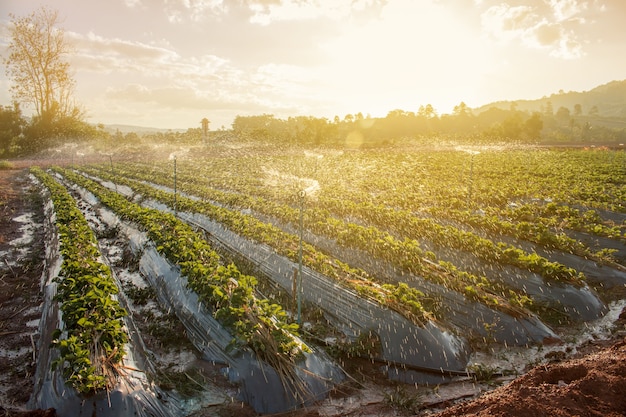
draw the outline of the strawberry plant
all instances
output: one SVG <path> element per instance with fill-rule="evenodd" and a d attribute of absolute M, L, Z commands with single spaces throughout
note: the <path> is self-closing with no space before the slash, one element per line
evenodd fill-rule
<path fill-rule="evenodd" d="M 115 385 L 118 369 L 125 354 L 124 346 L 128 340 L 128 336 L 124 329 L 122 320 L 127 313 L 113 297 L 118 291 L 111 275 L 110 269 L 99 261 L 100 256 L 95 236 L 76 204 L 65 188 L 42 170 L 35 167 L 30 170 L 49 190 L 54 206 L 60 245 L 60 254 L 63 259 L 59 275 L 56 279 L 58 286 L 55 300 L 59 302 L 65 327 L 54 331 L 52 345 L 59 350 L 60 357 L 52 366 L 61 368 L 67 383 L 82 394 L 89 394 L 105 389 L 109 389 Z"/>
<path fill-rule="evenodd" d="M 187 277 L 189 287 L 198 294 L 202 302 L 212 307 L 214 317 L 234 335 L 232 346 L 246 346 L 250 348 L 271 365 L 288 373 L 293 372 L 292 361 L 309 349 L 298 340 L 298 328 L 297 324 L 287 322 L 287 316 L 280 306 L 257 298 L 255 294 L 256 278 L 240 273 L 234 264 L 223 265 L 218 254 L 214 251 L 201 235 L 173 215 L 156 210 L 144 208 L 107 189 L 93 181 L 68 170 L 56 169 L 66 178 L 86 188 L 99 198 L 101 202 L 123 217 L 140 225 L 145 230 L 159 252 L 166 256 L 170 261 L 180 267 L 182 275 Z"/>

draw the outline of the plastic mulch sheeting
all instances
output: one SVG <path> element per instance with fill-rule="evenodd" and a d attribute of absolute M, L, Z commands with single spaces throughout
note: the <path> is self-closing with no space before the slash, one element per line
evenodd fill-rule
<path fill-rule="evenodd" d="M 344 379 L 342 371 L 320 352 L 306 353 L 305 359 L 296 363 L 294 380 L 285 380 L 270 366 L 262 362 L 250 351 L 229 349 L 233 336 L 227 331 L 212 316 L 210 312 L 199 300 L 197 294 L 188 288 L 186 278 L 180 275 L 179 269 L 171 264 L 159 254 L 153 246 L 149 244 L 144 246 L 145 239 L 140 232 L 127 228 L 123 228 L 131 240 L 131 248 L 141 254 L 140 263 L 140 271 L 156 291 L 160 302 L 171 309 L 183 323 L 192 342 L 203 354 L 205 359 L 227 365 L 228 378 L 239 385 L 240 399 L 247 403 L 260 413 L 276 413 L 288 411 L 323 399 L 336 383 Z"/>
<path fill-rule="evenodd" d="M 442 297 L 444 314 L 443 324 L 468 334 L 467 329 L 478 336 L 490 338 L 499 343 L 521 346 L 536 343 L 542 343 L 544 339 L 557 339 L 558 337 L 553 331 L 534 315 L 513 316 L 504 312 L 492 309 L 483 304 L 468 300 L 461 294 L 416 276 L 406 275 L 399 277 L 392 267 L 383 274 L 392 280 L 396 279 L 433 296 Z M 267 245 L 255 243 L 232 232 L 203 215 L 186 213 L 178 213 L 181 218 L 207 231 L 216 244 L 220 244 L 223 248 L 247 259 L 272 280 L 287 291 L 292 291 L 293 269 L 298 265 L 277 254 Z M 337 297 L 346 297 L 346 290 L 322 275 L 304 267 L 303 272 L 303 291 L 306 300 L 320 306 L 337 301 L 341 304 L 324 309 L 328 319 L 347 335 L 356 337 L 362 331 L 375 330 L 379 325 L 361 324 L 353 322 L 352 310 L 355 300 L 349 299 L 343 306 Z M 358 267 L 363 261 L 371 267 L 371 263 L 375 261 L 355 250 L 339 247 L 329 240 L 318 236 L 311 236 L 317 245 L 321 245 L 328 253 L 341 253 L 340 260 Z M 173 211 L 163 204 L 155 201 L 147 201 L 143 204 L 164 211 Z M 394 361 L 405 353 L 383 352 L 383 359 Z M 307 291 L 306 285 L 319 285 L 329 287 L 319 290 L 316 295 Z M 596 298 L 593 294 L 591 310 L 595 316 L 604 306 L 595 304 Z M 574 292 L 574 303 L 586 298 L 583 290 L 582 298 L 578 292 Z M 419 367 L 432 368 L 417 359 L 415 363 L 406 363 Z M 385 268 L 381 263 L 377 262 L 373 269 Z M 388 337 L 388 344 L 395 344 L 395 338 Z M 431 369 L 448 369 L 437 362 L 438 367 Z M 366 307 L 364 313 L 366 318 L 370 307 Z M 405 350 L 404 346 L 395 349 Z M 138 197 L 130 191 L 130 195 Z M 488 330 L 484 324 L 490 325 Z M 447 358 L 449 352 L 444 352 Z M 378 334 L 383 338 L 385 334 Z M 165 187 L 158 188 L 169 190 Z M 362 302 L 366 301 L 357 297 Z"/>
<path fill-rule="evenodd" d="M 308 405 L 325 398 L 334 385 L 344 379 L 345 375 L 323 352 L 314 352 L 305 354 L 304 359 L 295 364 L 292 379 L 281 376 L 269 365 L 260 361 L 252 351 L 232 349 L 231 344 L 233 337 L 218 321 L 213 318 L 209 310 L 199 300 L 197 294 L 187 287 L 187 279 L 180 274 L 179 268 L 171 264 L 158 253 L 145 234 L 128 224 L 122 223 L 109 209 L 99 208 L 99 217 L 113 227 L 117 228 L 126 236 L 131 250 L 139 259 L 139 267 L 142 275 L 156 292 L 159 301 L 165 309 L 174 312 L 187 330 L 187 335 L 192 343 L 203 353 L 205 360 L 224 364 L 226 374 L 232 382 L 239 386 L 239 399 L 247 403 L 260 413 L 277 413 L 284 412 Z M 81 198 L 89 204 L 96 205 L 98 200 L 90 193 L 77 187 L 74 189 L 81 194 Z"/>
<path fill-rule="evenodd" d="M 354 340 L 361 334 L 374 333 L 380 341 L 382 352 L 381 360 L 404 367 L 412 367 L 421 371 L 411 373 L 411 380 L 415 382 L 430 383 L 434 381 L 442 382 L 448 373 L 464 372 L 469 354 L 469 348 L 463 339 L 429 321 L 422 326 L 416 325 L 397 312 L 364 298 L 340 285 L 334 280 L 303 266 L 302 275 L 302 296 L 304 301 L 315 305 L 324 311 L 326 317 L 334 326 L 348 337 Z M 218 241 L 253 262 L 256 268 L 286 291 L 291 291 L 293 283 L 293 270 L 298 266 L 284 257 L 277 254 L 267 245 L 259 244 L 243 238 L 227 230 L 222 226 L 201 215 L 185 213 L 178 213 L 179 217 L 206 230 Z M 155 206 L 162 210 L 167 210 L 164 206 L 151 201 L 150 206 Z M 394 367 L 393 375 L 400 372 Z"/>
<path fill-rule="evenodd" d="M 385 276 L 392 280 L 401 281 L 428 294 L 442 298 L 442 308 L 445 314 L 443 323 L 451 328 L 459 330 L 466 335 L 472 333 L 504 344 L 522 346 L 534 343 L 541 343 L 546 339 L 557 339 L 558 337 L 553 331 L 534 315 L 513 316 L 504 312 L 492 309 L 483 304 L 466 299 L 463 295 L 418 277 L 404 274 L 400 277 L 395 270 L 355 250 L 337 246 L 332 240 L 307 233 L 314 241 L 328 252 L 341 254 L 338 259 L 358 267 L 363 267 L 363 263 L 367 264 L 366 269 L 378 270 L 382 267 Z M 285 290 L 291 292 L 292 287 L 294 263 L 277 254 L 269 246 L 252 242 L 232 232 L 203 215 L 186 213 L 179 213 L 180 217 L 208 232 L 214 244 L 219 244 L 226 250 L 243 257 L 254 264 L 261 271 Z M 320 306 L 336 302 L 340 304 L 324 308 L 326 318 L 349 337 L 355 338 L 363 331 L 374 330 L 380 326 L 368 324 L 367 319 L 370 307 L 364 307 L 365 322 L 353 319 L 354 296 L 342 304 L 336 297 L 351 297 L 345 294 L 346 290 L 322 275 L 304 267 L 303 272 L 303 292 L 306 300 Z M 592 295 L 591 307 L 580 308 L 581 313 L 595 315 L 602 314 L 604 304 L 597 305 L 595 295 Z M 584 288 L 582 295 L 576 291 L 571 302 L 564 296 L 558 298 L 566 304 L 577 303 L 587 298 L 589 290 Z M 164 204 L 155 201 L 144 201 L 145 205 L 164 211 L 173 211 Z M 402 352 L 383 352 L 383 359 L 391 361 L 407 355 Z M 306 288 L 312 281 L 328 288 L 318 290 L 317 295 L 312 295 Z M 539 277 L 539 288 L 531 287 L 539 294 L 543 289 L 555 295 L 559 290 L 550 290 Z M 132 189 L 127 187 L 122 191 L 127 197 L 137 199 L 138 195 L 133 193 Z M 115 189 L 115 184 L 108 182 L 101 183 L 108 188 Z M 163 186 L 153 185 L 158 188 L 172 193 L 172 189 Z M 423 361 L 417 360 L 411 365 L 424 366 Z M 395 338 L 388 337 L 388 344 L 395 344 Z M 394 350 L 406 350 L 403 345 Z M 439 367 L 442 363 L 437 363 L 438 367 L 433 369 L 449 369 Z M 195 199 L 196 197 L 182 194 L 189 198 Z M 465 360 L 465 355 L 461 355 L 461 361 Z M 406 343 L 414 338 L 408 337 Z M 444 352 L 446 358 L 449 352 Z M 366 301 L 357 297 L 362 302 Z"/>
<path fill-rule="evenodd" d="M 214 319 L 208 310 L 199 300 L 197 295 L 187 287 L 187 279 L 181 275 L 178 268 L 172 265 L 156 251 L 143 233 L 126 224 L 120 224 L 116 216 L 106 209 L 99 208 L 100 217 L 118 227 L 128 237 L 130 249 L 139 257 L 140 271 L 154 289 L 160 302 L 166 309 L 174 312 L 184 325 L 191 341 L 203 354 L 206 360 L 226 364 L 228 377 L 234 383 L 238 384 L 240 392 L 239 399 L 246 402 L 259 413 L 274 413 L 287 411 L 323 399 L 336 383 L 344 379 L 343 372 L 320 352 L 305 355 L 305 359 L 295 365 L 295 380 L 282 379 L 273 368 L 259 361 L 255 355 L 248 351 L 230 349 L 233 336 Z M 91 204 L 95 204 L 98 200 L 87 192 L 81 191 L 82 199 Z"/>
<path fill-rule="evenodd" d="M 71 387 L 65 384 L 61 369 L 52 370 L 51 365 L 59 356 L 58 350 L 51 348 L 52 335 L 55 329 L 63 329 L 64 325 L 61 312 L 55 298 L 57 284 L 53 281 L 59 274 L 62 262 L 59 252 L 59 242 L 54 221 L 55 217 L 52 203 L 49 199 L 45 206 L 46 261 L 41 283 L 44 300 L 39 328 L 38 359 L 33 393 L 28 404 L 29 408 L 55 408 L 57 415 L 72 417 L 82 416 L 89 417 L 96 415 L 100 417 L 163 417 L 180 415 L 173 404 L 167 405 L 158 397 L 163 397 L 163 393 L 157 393 L 152 385 L 148 382 L 144 373 L 139 370 L 138 363 L 134 360 L 135 351 L 132 343 L 126 346 L 127 353 L 123 361 L 122 375 L 114 389 L 108 392 L 101 392 L 88 396 L 83 396 Z"/>
<path fill-rule="evenodd" d="M 311 303 L 323 310 L 327 319 L 350 339 L 355 340 L 362 334 L 374 334 L 380 341 L 382 351 L 380 360 L 394 365 L 389 368 L 390 377 L 424 383 L 443 383 L 449 376 L 465 372 L 470 350 L 464 339 L 430 321 L 419 327 L 398 313 L 379 304 L 363 298 L 341 286 L 331 279 L 307 268 L 303 268 L 302 287 L 303 300 Z M 288 292 L 292 290 L 294 263 L 276 253 L 266 245 L 254 243 L 233 233 L 202 215 L 178 212 L 180 218 L 203 229 L 212 235 L 212 244 L 218 244 L 252 262 L 258 270 Z M 165 278 L 179 273 L 166 262 L 158 262 L 156 251 L 147 247 L 141 259 L 141 268 L 145 275 L 158 277 L 152 284 L 155 288 L 171 287 L 167 292 L 170 298 L 162 300 L 168 303 L 180 303 L 179 299 L 186 291 L 189 302 L 173 308 L 184 323 L 188 321 L 191 328 L 208 329 L 209 323 L 193 323 L 188 317 L 197 316 L 201 309 L 196 296 L 187 289 L 180 279 Z M 230 339 L 215 329 L 212 337 L 213 345 L 202 333 L 197 341 L 209 359 L 231 363 L 224 355 L 222 348 Z M 166 212 L 173 212 L 166 205 L 149 200 L 142 201 L 142 205 Z M 259 399 L 259 407 L 265 400 L 261 397 L 243 394 L 247 401 Z M 239 375 L 244 375 L 240 369 L 251 370 L 249 365 L 242 368 L 233 365 Z M 102 182 L 110 189 L 116 188 L 113 183 Z M 276 393 L 271 393 L 269 402 L 275 402 Z M 259 390 L 261 394 L 267 395 L 267 390 Z M 137 195 L 126 194 L 136 199 Z M 219 341 L 220 346 L 215 346 L 215 341 Z M 402 368 L 413 368 L 409 372 Z"/>

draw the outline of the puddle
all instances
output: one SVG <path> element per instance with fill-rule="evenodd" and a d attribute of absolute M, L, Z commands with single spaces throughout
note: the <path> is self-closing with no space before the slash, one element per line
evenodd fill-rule
<path fill-rule="evenodd" d="M 32 355 L 32 348 L 30 347 L 21 347 L 17 349 L 0 349 L 0 358 L 4 358 L 11 359 L 19 358 L 23 356 L 28 354 Z"/>
<path fill-rule="evenodd" d="M 22 223 L 18 230 L 21 232 L 21 236 L 9 242 L 12 250 L 0 252 L 0 256 L 4 260 L 3 264 L 9 267 L 16 266 L 23 259 L 27 257 L 30 251 L 30 244 L 32 243 L 35 232 L 42 225 L 33 220 L 34 214 L 32 213 L 26 213 L 12 219 L 13 222 Z"/>
<path fill-rule="evenodd" d="M 32 320 L 25 323 L 26 328 L 27 327 L 38 328 L 40 321 L 40 319 L 38 318 L 33 320 Z"/>

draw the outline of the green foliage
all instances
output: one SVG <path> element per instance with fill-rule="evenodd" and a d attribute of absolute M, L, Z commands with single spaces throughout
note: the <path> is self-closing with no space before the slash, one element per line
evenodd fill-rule
<path fill-rule="evenodd" d="M 17 153 L 17 147 L 26 121 L 23 119 L 19 105 L 15 104 L 14 106 L 0 106 L 0 156 L 5 157 L 11 156 Z"/>
<path fill-rule="evenodd" d="M 357 291 L 360 295 L 377 301 L 397 311 L 421 326 L 431 318 L 432 313 L 426 310 L 419 300 L 425 296 L 422 292 L 404 286 L 397 289 L 398 285 L 387 284 L 383 287 L 373 281 L 362 271 L 354 269 L 318 251 L 310 245 L 305 244 L 303 250 L 303 263 L 311 268 L 336 279 L 342 284 Z M 296 261 L 298 240 L 298 236 L 287 233 L 272 225 L 264 223 L 253 217 L 206 202 L 196 201 L 189 198 L 178 197 L 177 206 L 179 210 L 201 213 L 225 225 L 235 232 L 272 246 L 280 253 Z M 382 233 L 375 228 L 364 228 L 354 224 L 344 225 L 340 220 L 335 222 L 325 214 L 307 214 L 307 225 L 316 224 L 316 221 L 326 221 L 326 225 L 317 225 L 326 233 L 332 233 L 332 237 L 339 236 L 338 240 L 346 244 L 368 249 L 368 242 L 374 242 L 377 251 L 390 257 L 396 253 L 400 254 L 401 262 L 408 268 L 417 268 L 420 263 L 421 250 L 415 241 L 397 242 L 389 233 Z M 257 208 L 264 213 L 282 216 L 286 221 L 295 222 L 298 217 L 297 209 L 277 205 L 260 198 L 246 198 L 240 195 L 236 195 L 195 188 L 196 195 L 207 191 L 220 202 Z M 120 176 L 112 178 L 108 172 L 100 170 L 93 172 L 98 176 L 110 179 L 133 188 L 137 192 L 144 196 L 156 199 L 173 207 L 173 195 L 132 179 L 132 177 L 147 178 L 121 167 L 115 170 Z M 428 302 L 430 308 L 438 308 L 436 303 Z M 148 176 L 154 180 L 159 178 L 153 173 Z M 335 230 L 344 227 L 348 230 Z"/>
<path fill-rule="evenodd" d="M 384 399 L 385 403 L 393 408 L 402 415 L 417 415 L 423 406 L 423 398 L 421 394 L 415 393 L 409 393 L 408 390 L 400 386 L 396 386 L 394 390 L 390 392 L 384 392 Z"/>
<path fill-rule="evenodd" d="M 327 350 L 333 357 L 342 359 L 357 358 L 375 358 L 380 356 L 381 348 L 380 340 L 376 334 L 370 331 L 370 332 L 361 332 L 355 341 L 342 342 L 328 346 Z"/>
<path fill-rule="evenodd" d="M 63 259 L 59 276 L 55 279 L 58 284 L 55 300 L 59 302 L 65 325 L 65 333 L 57 329 L 54 334 L 52 345 L 59 350 L 60 356 L 53 366 L 62 368 L 66 382 L 82 394 L 86 394 L 112 387 L 115 383 L 116 368 L 121 362 L 125 354 L 124 346 L 128 340 L 128 334 L 124 331 L 122 319 L 128 314 L 113 297 L 118 291 L 111 275 L 110 269 L 99 261 L 100 255 L 95 237 L 87 222 L 66 189 L 41 169 L 35 167 L 30 170 L 49 190 L 54 205 L 60 244 L 60 253 Z"/>
<path fill-rule="evenodd" d="M 154 288 L 148 286 L 141 288 L 138 287 L 129 282 L 124 285 L 124 292 L 132 301 L 135 305 L 140 306 L 147 305 L 148 301 L 156 299 L 156 292 Z"/>
<path fill-rule="evenodd" d="M 517 316 L 539 311 L 521 285 L 512 287 L 498 280 L 468 272 L 462 264 L 437 260 L 437 253 L 452 248 L 479 259 L 483 265 L 509 265 L 538 274 L 545 280 L 576 286 L 585 285 L 585 277 L 581 272 L 531 250 L 524 250 L 521 241 L 528 241 L 552 251 L 561 251 L 608 264 L 616 261 L 616 253 L 607 248 L 593 248 L 578 240 L 573 232 L 582 232 L 617 240 L 626 238 L 626 227 L 604 215 L 606 211 L 626 212 L 624 152 L 606 150 L 546 151 L 525 149 L 484 150 L 472 157 L 472 194 L 468 200 L 467 180 L 470 174 L 470 156 L 464 152 L 445 150 L 401 153 L 368 151 L 336 155 L 328 154 L 322 159 L 292 154 L 288 157 L 250 155 L 212 159 L 210 163 L 186 161 L 185 171 L 178 171 L 178 188 L 188 194 L 201 197 L 203 201 L 180 198 L 177 203 L 187 211 L 204 214 L 239 234 L 272 246 L 276 251 L 297 261 L 299 236 L 281 230 L 261 218 L 275 219 L 281 224 L 294 228 L 299 224 L 299 201 L 294 196 L 301 185 L 297 177 L 281 176 L 281 187 L 267 186 L 273 175 L 259 168 L 270 165 L 275 172 L 311 175 L 322 184 L 322 191 L 306 202 L 303 218 L 305 230 L 393 265 L 397 272 L 416 275 L 463 294 L 469 299 Z M 437 300 L 422 294 L 403 295 L 403 288 L 382 285 L 381 279 L 344 264 L 305 242 L 303 249 L 303 261 L 305 265 L 335 279 L 364 296 L 396 310 L 417 323 L 437 316 Z M 90 173 L 130 186 L 139 193 L 172 205 L 172 194 L 155 190 L 143 182 L 171 186 L 170 168 L 158 163 L 118 164 L 115 178 L 107 177 L 107 168 L 93 169 Z M 408 117 L 401 112 L 394 112 L 390 117 Z M 422 241 L 428 243 L 428 251 L 420 245 Z"/>
<path fill-rule="evenodd" d="M 156 382 L 162 389 L 169 390 L 175 390 L 184 398 L 190 398 L 195 396 L 202 392 L 205 388 L 205 378 L 201 371 L 196 369 L 192 369 L 184 371 L 177 371 L 167 370 L 158 372 Z"/>
<path fill-rule="evenodd" d="M 181 273 L 188 278 L 188 286 L 200 296 L 201 301 L 212 307 L 214 316 L 222 324 L 234 334 L 233 347 L 242 345 L 249 347 L 270 364 L 276 362 L 278 356 L 293 360 L 309 349 L 298 341 L 298 325 L 287 322 L 287 316 L 280 306 L 255 297 L 255 287 L 257 282 L 254 277 L 242 274 L 234 264 L 222 265 L 219 256 L 209 245 L 200 234 L 171 214 L 152 209 L 143 208 L 138 205 L 86 178 L 69 171 L 56 168 L 68 179 L 88 189 L 98 197 L 101 202 L 125 218 L 141 225 L 147 232 L 159 252 L 181 268 Z"/>
<path fill-rule="evenodd" d="M 468 372 L 470 372 L 473 379 L 478 382 L 490 382 L 493 378 L 498 372 L 498 368 L 489 366 L 482 364 L 476 363 L 467 367 Z"/>
<path fill-rule="evenodd" d="M 0 161 L 0 170 L 9 170 L 14 168 L 14 166 L 11 162 L 7 161 Z"/>

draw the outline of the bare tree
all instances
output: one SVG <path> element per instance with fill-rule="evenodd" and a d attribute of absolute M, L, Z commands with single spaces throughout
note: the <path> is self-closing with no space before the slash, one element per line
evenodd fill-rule
<path fill-rule="evenodd" d="M 75 118 L 79 116 L 81 112 L 73 105 L 72 94 L 75 82 L 71 76 L 69 63 L 64 60 L 65 56 L 72 51 L 65 39 L 65 32 L 56 26 L 59 22 L 58 11 L 50 9 L 45 6 L 25 17 L 20 17 L 10 14 L 11 22 L 10 29 L 11 41 L 8 47 L 8 58 L 3 59 L 6 66 L 6 74 L 12 81 L 11 92 L 14 100 L 34 108 L 35 114 L 40 120 L 50 122 L 56 119 L 68 117 Z"/>

